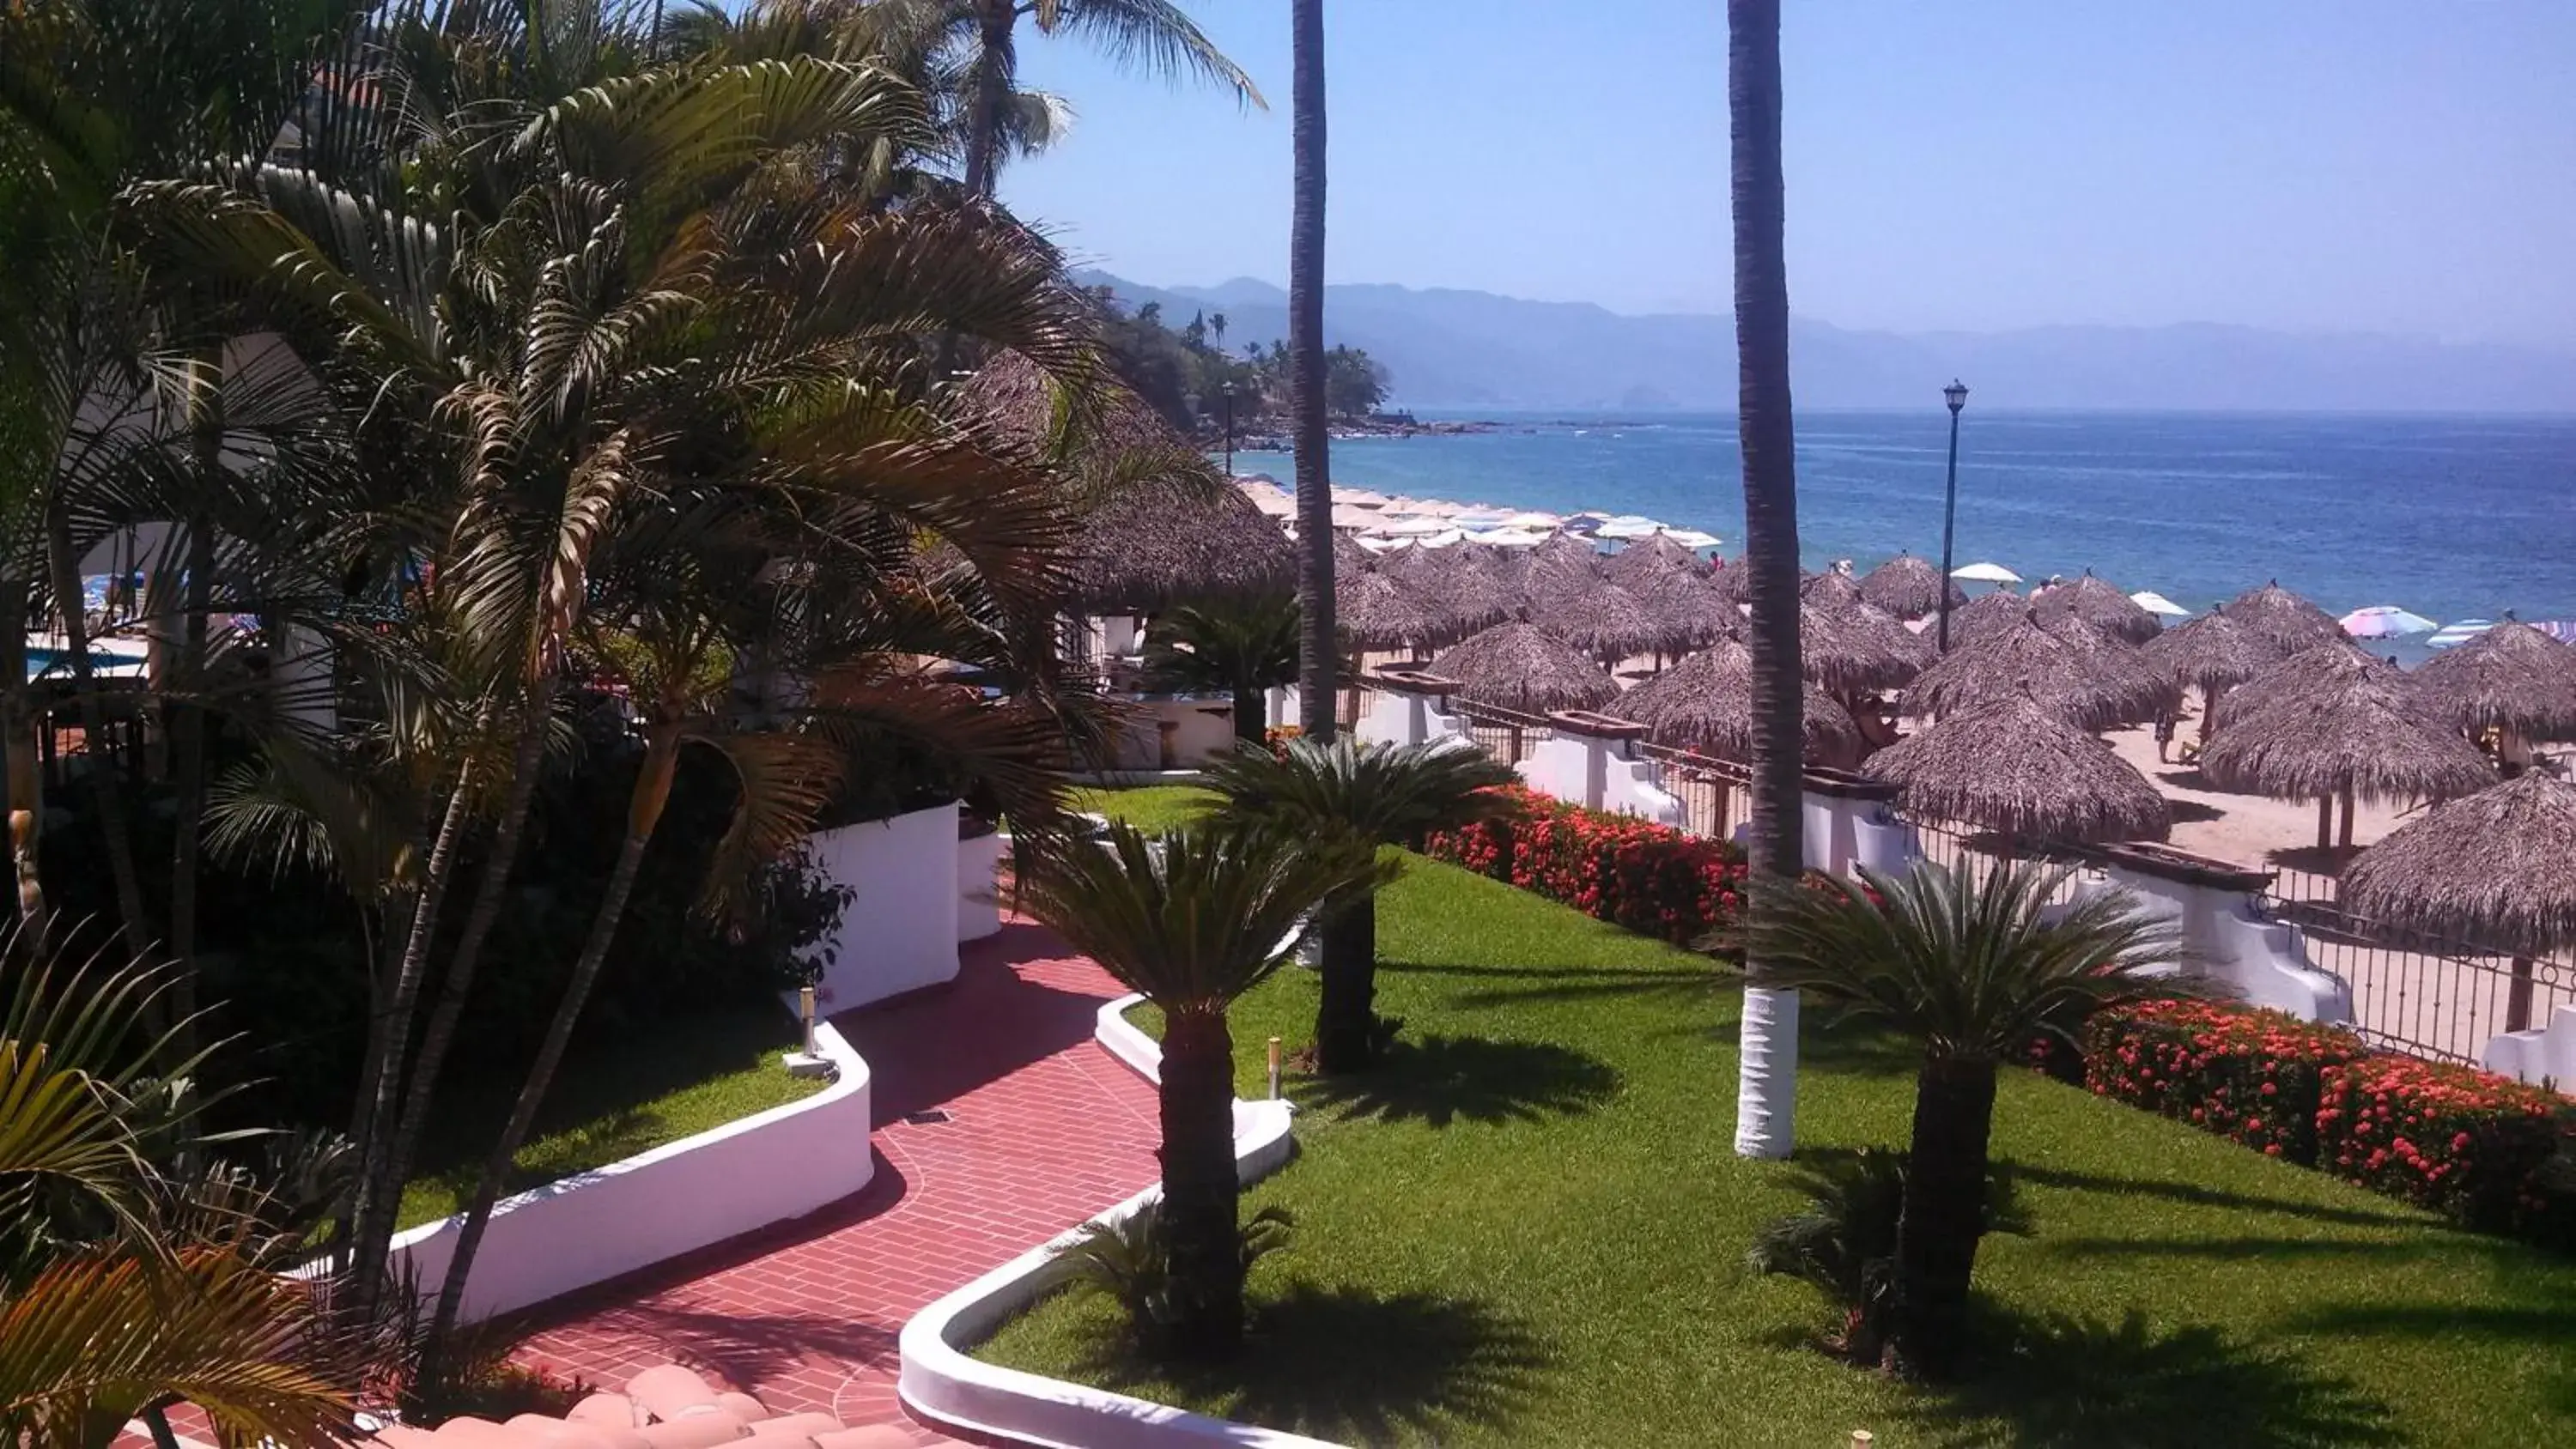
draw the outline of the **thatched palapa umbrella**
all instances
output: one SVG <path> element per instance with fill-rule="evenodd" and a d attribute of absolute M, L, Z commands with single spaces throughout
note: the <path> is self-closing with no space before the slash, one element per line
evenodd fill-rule
<path fill-rule="evenodd" d="M 2434 707 L 2469 728 L 2497 728 L 2526 740 L 2576 738 L 2576 649 L 2529 625 L 2508 620 L 2480 633 L 2468 643 L 2436 655 L 2413 674 L 2420 694 Z"/>
<path fill-rule="evenodd" d="M 1661 534 L 1655 534 L 1629 542 L 1601 564 L 1604 575 L 1612 582 L 1642 595 L 1667 575 L 1692 571 L 1698 564 L 1697 554 Z"/>
<path fill-rule="evenodd" d="M 1716 596 L 1698 575 L 1670 572 L 1654 582 L 1639 596 L 1676 648 L 1691 648 L 1739 635 L 1744 622 L 1743 616 Z"/>
<path fill-rule="evenodd" d="M 1799 618 L 1801 662 L 1805 678 L 1849 699 L 1907 683 L 1921 670 L 1928 653 L 1921 641 L 1889 616 L 1855 602 L 1844 604 L 1822 603 L 1812 600 L 1802 603 Z"/>
<path fill-rule="evenodd" d="M 2341 876 L 2341 899 L 2346 909 L 2360 916 L 2508 951 L 2515 956 L 2504 1029 L 2518 1032 L 2531 1026 L 2533 960 L 2576 943 L 2576 787 L 2534 772 L 2434 808 L 2361 853 Z"/>
<path fill-rule="evenodd" d="M 2008 840 L 2073 844 L 2117 840 L 2157 840 L 2170 833 L 2170 809 L 2163 795 L 2112 748 L 2027 694 L 2005 691 L 1984 696 L 1975 707 L 1950 714 L 1931 727 L 1871 756 L 1862 768 L 1867 775 L 1898 784 L 1905 808 L 1925 816 L 1970 823 L 2004 834 Z"/>
<path fill-rule="evenodd" d="M 1335 622 L 1349 647 L 1363 651 L 1411 649 L 1419 652 L 1446 635 L 1446 620 L 1407 584 L 1379 570 L 1337 576 L 1335 583 Z"/>
<path fill-rule="evenodd" d="M 1607 673 L 1575 647 L 1533 625 L 1514 622 L 1491 627 L 1441 652 L 1432 663 L 1435 673 L 1458 681 L 1464 699 L 1530 713 L 1598 708 L 1619 697 L 1619 686 Z"/>
<path fill-rule="evenodd" d="M 2041 625 L 2027 610 L 2019 622 L 1960 645 L 1955 638 L 1952 651 L 1922 671 L 1900 699 L 1906 714 L 1946 718 L 2002 694 L 2020 695 L 2056 711 L 2083 729 L 2096 730 L 2152 717 L 2170 698 L 2171 685 L 2145 668 L 2105 668 L 2096 653 Z"/>
<path fill-rule="evenodd" d="M 1535 589 L 1541 577 L 1586 579 L 1600 576 L 1601 555 L 1590 539 L 1571 533 L 1557 532 L 1529 552 L 1530 582 Z"/>
<path fill-rule="evenodd" d="M 1860 580 L 1861 599 L 1901 620 L 1914 620 L 1937 613 L 1946 586 L 1954 611 L 1968 602 L 1966 594 L 1955 584 L 1944 581 L 1935 562 L 1903 552 L 1878 566 Z"/>
<path fill-rule="evenodd" d="M 1863 603 L 1859 582 L 1850 574 L 1837 569 L 1803 576 L 1800 590 L 1802 600 L 1809 603 L 1836 607 Z"/>
<path fill-rule="evenodd" d="M 1596 580 L 1584 586 L 1563 589 L 1538 601 L 1534 622 L 1589 654 L 1613 662 L 1665 647 L 1671 641 L 1670 632 L 1640 600 L 1624 588 Z"/>
<path fill-rule="evenodd" d="M 1416 547 L 1387 556 L 1379 567 L 1405 585 L 1440 621 L 1442 639 L 1455 640 L 1513 616 L 1518 601 L 1474 560 L 1461 554 L 1459 545 L 1435 549 Z"/>
<path fill-rule="evenodd" d="M 2220 788 L 2284 799 L 2319 799 L 2319 848 L 2330 846 L 2333 805 L 2343 801 L 2341 844 L 2350 846 L 2354 800 L 2446 799 L 2480 790 L 2497 778 L 2489 761 L 2455 732 L 2427 719 L 2421 705 L 2383 671 L 2353 670 L 2311 692 L 2282 698 L 2257 711 L 2239 711 L 2235 700 L 2199 759 L 2202 772 Z"/>
<path fill-rule="evenodd" d="M 2318 644 L 2346 639 L 2338 621 L 2319 607 L 2296 594 L 2281 588 L 2275 579 L 2260 588 L 2246 590 L 2225 607 L 2229 616 L 2286 654 L 2294 654 Z"/>
<path fill-rule="evenodd" d="M 2015 626 L 2028 617 L 2032 606 L 2031 601 L 2005 588 L 1970 599 L 1964 606 L 1954 606 L 1949 621 L 1950 647 L 1955 650 L 1988 634 Z"/>
<path fill-rule="evenodd" d="M 2063 610 L 2049 616 L 2034 609 L 2033 615 L 2040 627 L 2066 644 L 2087 663 L 2096 679 L 2120 686 L 2123 697 L 2136 701 L 2143 711 L 2133 716 L 2130 722 L 2140 722 L 2180 708 L 2182 688 L 2170 675 L 2150 663 L 2139 648 Z"/>
<path fill-rule="evenodd" d="M 2221 609 L 2194 618 L 2152 639 L 2140 649 L 2150 665 L 2164 671 L 2179 684 L 2201 688 L 2204 698 L 2199 734 L 2205 743 L 2221 696 L 2230 688 L 2260 674 L 2283 658 L 2268 640 L 2239 625 Z"/>
<path fill-rule="evenodd" d="M 1742 644 L 1727 640 L 1692 654 L 1669 670 L 1631 690 L 1607 711 L 1646 726 L 1653 740 L 1731 760 L 1750 760 L 1754 725 L 1750 653 Z M 1840 764 L 1856 756 L 1862 736 L 1849 712 L 1821 691 L 1803 691 L 1803 728 L 1806 758 L 1815 763 Z"/>
<path fill-rule="evenodd" d="M 2033 596 L 2031 603 L 2043 620 L 2064 614 L 2131 645 L 2144 644 L 2162 632 L 2161 621 L 2116 587 L 2086 571 L 2078 580 L 2045 588 Z"/>
<path fill-rule="evenodd" d="M 2279 660 L 2234 688 L 2213 714 L 2212 729 L 2221 732 L 2232 723 L 2286 702 L 2304 702 L 2359 675 L 2377 679 L 2402 693 L 2411 690 L 2412 681 L 2390 665 L 2346 639 L 2320 644 Z"/>

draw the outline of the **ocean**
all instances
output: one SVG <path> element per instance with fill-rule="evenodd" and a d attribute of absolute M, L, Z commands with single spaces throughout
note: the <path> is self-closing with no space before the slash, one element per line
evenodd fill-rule
<path fill-rule="evenodd" d="M 2333 612 L 2390 603 L 2443 622 L 2472 617 L 2576 618 L 2576 418 L 2092 414 L 1983 412 L 1972 403 L 1961 421 L 1956 563 L 1991 559 L 2032 580 L 2090 569 L 2128 591 L 2152 589 L 2195 611 L 2273 578 Z M 1465 436 L 1337 440 L 1330 450 L 1335 483 L 1415 496 L 1549 511 L 1635 513 L 1720 535 L 1730 557 L 1742 546 L 1740 459 L 1732 416 L 1444 414 L 1501 422 L 1501 431 Z M 1948 416 L 1938 405 L 1916 412 L 1806 412 L 1797 418 L 1801 553 L 1811 569 L 1848 557 L 1863 571 L 1902 550 L 1939 558 Z M 1237 472 L 1294 477 L 1287 454 L 1237 452 Z"/>

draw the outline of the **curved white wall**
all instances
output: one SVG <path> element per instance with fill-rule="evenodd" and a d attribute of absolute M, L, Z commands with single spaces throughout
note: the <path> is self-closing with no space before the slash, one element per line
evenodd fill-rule
<path fill-rule="evenodd" d="M 829 879 L 854 893 L 840 919 L 815 950 L 830 953 L 817 988 L 826 1015 L 953 980 L 959 968 L 961 864 L 957 803 L 951 802 L 881 821 L 867 822 L 818 833 L 807 842 L 807 855 Z"/>
<path fill-rule="evenodd" d="M 998 868 L 1008 848 L 1008 838 L 996 831 L 960 839 L 958 845 L 957 941 L 962 942 L 981 939 L 998 933 L 1002 925 L 1001 906 L 998 891 Z"/>
<path fill-rule="evenodd" d="M 2485 1069 L 2536 1085 L 2547 1081 L 2563 1093 L 2576 1093 L 2576 1005 L 2558 1005 L 2544 1027 L 2494 1036 L 2487 1042 L 2480 1056 Z"/>
<path fill-rule="evenodd" d="M 867 1065 L 827 1021 L 816 1027 L 816 1051 L 837 1068 L 837 1079 L 813 1095 L 504 1200 L 498 1205 L 477 1255 L 461 1317 L 470 1323 L 527 1307 L 771 1224 L 818 1210 L 865 1188 L 872 1177 L 870 1077 Z M 463 1219 L 461 1214 L 399 1234 L 390 1253 L 397 1274 L 408 1268 L 425 1290 L 434 1290 L 446 1272 Z"/>

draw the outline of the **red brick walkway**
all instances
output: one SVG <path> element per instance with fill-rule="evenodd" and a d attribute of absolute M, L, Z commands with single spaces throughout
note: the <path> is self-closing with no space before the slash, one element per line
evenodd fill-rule
<path fill-rule="evenodd" d="M 1038 926 L 1012 921 L 997 937 L 969 945 L 955 986 L 917 1001 L 842 1015 L 834 1023 L 872 1068 L 875 1172 L 870 1188 L 838 1207 L 700 1252 L 540 1311 L 546 1325 L 520 1354 L 613 1386 L 650 1363 L 674 1360 L 750 1391 L 775 1410 L 824 1410 L 850 1425 L 906 1421 L 895 1395 L 898 1330 L 916 1310 L 1155 1181 L 1153 1090 L 1092 1042 L 1096 1007 L 1121 991 L 1105 973 Z M 950 1442 L 915 1425 L 922 1443 Z"/>

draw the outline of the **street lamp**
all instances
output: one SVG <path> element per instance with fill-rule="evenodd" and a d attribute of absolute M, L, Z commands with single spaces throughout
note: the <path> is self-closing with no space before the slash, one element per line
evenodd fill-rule
<path fill-rule="evenodd" d="M 1950 611 L 1951 578 L 1956 499 L 1959 417 L 1968 395 L 1968 387 L 1955 379 L 1943 392 L 1951 417 L 1941 565 L 1938 598 L 1937 649 L 1945 655 L 1949 645 L 1948 626 Z"/>
<path fill-rule="evenodd" d="M 1224 401 L 1223 411 L 1225 470 L 1229 480 L 1233 475 L 1234 433 L 1234 404 L 1237 390 L 1235 382 L 1229 378 L 1222 383 L 1221 390 Z"/>

